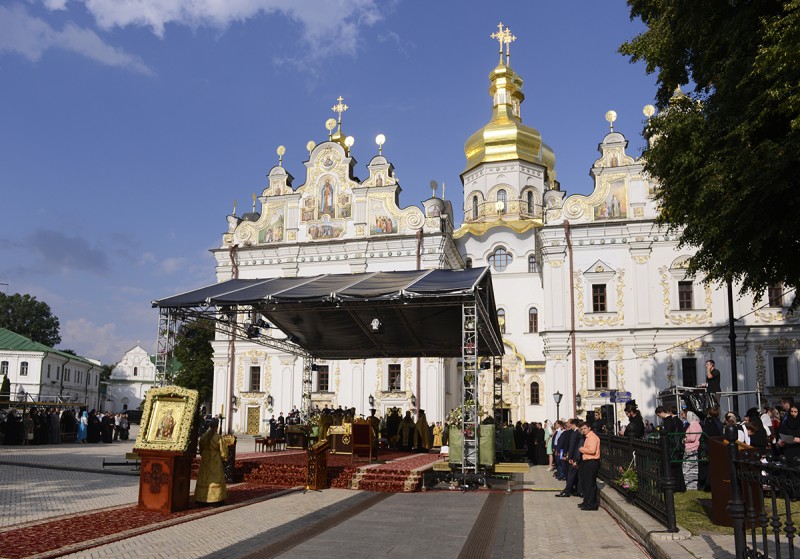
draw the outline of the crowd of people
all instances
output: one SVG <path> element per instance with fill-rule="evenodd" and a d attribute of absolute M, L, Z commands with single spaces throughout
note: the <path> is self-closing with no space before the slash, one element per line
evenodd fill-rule
<path fill-rule="evenodd" d="M 128 440 L 130 425 L 127 414 L 119 413 L 90 411 L 56 407 L 49 408 L 32 406 L 23 410 L 12 409 L 7 412 L 2 422 L 3 445 L 33 445 L 56 444 L 75 441 L 83 443 L 110 443 L 117 440 Z"/>

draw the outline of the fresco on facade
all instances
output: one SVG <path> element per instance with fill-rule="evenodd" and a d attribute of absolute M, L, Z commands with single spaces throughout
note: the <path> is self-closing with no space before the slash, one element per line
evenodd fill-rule
<path fill-rule="evenodd" d="M 611 184 L 607 197 L 598 205 L 594 207 L 594 219 L 597 220 L 627 218 L 627 193 L 624 181 L 619 181 Z"/>
<path fill-rule="evenodd" d="M 344 222 L 329 219 L 328 216 L 324 216 L 322 222 L 310 223 L 309 222 L 307 231 L 309 237 L 313 240 L 328 239 L 341 237 L 343 235 L 345 228 Z"/>
<path fill-rule="evenodd" d="M 335 210 L 335 202 L 338 189 L 336 179 L 330 175 L 325 175 L 319 179 L 318 185 L 318 201 L 319 217 L 326 215 L 332 218 L 336 217 Z"/>
<path fill-rule="evenodd" d="M 342 193 L 338 197 L 338 213 L 339 217 L 343 218 L 347 218 L 351 217 L 352 213 L 351 206 L 351 198 L 349 194 Z"/>
<path fill-rule="evenodd" d="M 280 241 L 284 241 L 284 214 L 285 210 L 284 206 L 279 208 L 270 208 L 269 213 L 265 227 L 259 231 L 258 238 L 258 243 L 267 243 Z"/>
<path fill-rule="evenodd" d="M 391 215 L 386 200 L 380 199 L 370 199 L 368 208 L 369 210 L 369 220 L 370 234 L 392 234 L 398 232 L 398 223 L 396 218 Z"/>

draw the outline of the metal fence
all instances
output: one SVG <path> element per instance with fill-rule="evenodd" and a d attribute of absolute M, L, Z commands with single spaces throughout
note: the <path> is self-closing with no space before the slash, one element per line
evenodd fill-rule
<path fill-rule="evenodd" d="M 739 479 L 741 483 L 731 483 L 731 499 L 728 510 L 733 521 L 736 552 L 736 558 L 782 559 L 800 557 L 796 533 L 797 515 L 792 509 L 792 500 L 800 499 L 800 465 L 795 458 L 791 463 L 783 456 L 763 456 L 754 450 L 740 451 L 736 443 L 737 435 L 734 427 L 726 427 L 725 438 L 731 443 L 728 447 L 731 479 Z"/>
<path fill-rule="evenodd" d="M 601 443 L 601 456 L 599 477 L 625 497 L 628 501 L 644 510 L 663 524 L 669 532 L 677 532 L 674 501 L 675 481 L 671 471 L 669 459 L 670 451 L 667 438 L 663 437 L 655 440 L 634 439 L 615 435 L 600 435 Z M 635 486 L 630 485 L 635 480 Z"/>

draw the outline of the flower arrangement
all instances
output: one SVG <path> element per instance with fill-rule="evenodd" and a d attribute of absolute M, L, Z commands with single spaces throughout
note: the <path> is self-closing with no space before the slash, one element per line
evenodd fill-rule
<path fill-rule="evenodd" d="M 446 422 L 449 426 L 461 429 L 463 426 L 462 407 L 458 406 L 450 411 L 446 418 Z M 487 415 L 486 411 L 484 410 L 482 406 L 478 405 L 478 421 L 479 423 L 481 418 Z M 469 406 L 473 403 L 470 399 L 465 403 Z"/>
<path fill-rule="evenodd" d="M 625 469 L 620 468 L 622 473 L 614 480 L 616 484 L 629 491 L 634 492 L 638 490 L 638 475 L 632 463 Z"/>

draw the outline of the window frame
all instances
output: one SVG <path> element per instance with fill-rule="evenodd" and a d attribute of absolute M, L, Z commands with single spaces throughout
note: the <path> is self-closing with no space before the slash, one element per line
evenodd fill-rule
<path fill-rule="evenodd" d="M 787 356 L 772 356 L 772 376 L 773 386 L 782 388 L 789 387 L 789 360 Z M 785 375 L 785 381 L 779 384 L 778 379 L 778 367 L 776 366 L 778 362 L 783 362 L 782 369 L 783 367 L 782 375 Z"/>
<path fill-rule="evenodd" d="M 317 392 L 330 392 L 330 373 L 328 365 L 317 365 Z"/>
<path fill-rule="evenodd" d="M 779 283 L 769 285 L 767 289 L 767 298 L 769 307 L 779 308 L 783 308 L 783 301 L 784 295 L 783 284 Z"/>
<path fill-rule="evenodd" d="M 682 311 L 695 310 L 694 305 L 694 282 L 690 280 L 678 280 L 678 310 Z"/>
<path fill-rule="evenodd" d="M 608 389 L 609 385 L 610 369 L 608 360 L 595 359 L 594 362 L 594 372 L 593 376 L 594 382 L 594 389 Z"/>
<path fill-rule="evenodd" d="M 19 375 L 22 376 L 28 376 L 29 368 L 29 362 L 27 361 L 21 361 L 20 364 Z"/>
<path fill-rule="evenodd" d="M 402 365 L 399 363 L 390 363 L 387 367 L 387 387 L 389 392 L 397 392 L 402 391 Z"/>
<path fill-rule="evenodd" d="M 530 405 L 541 405 L 541 390 L 538 381 L 531 381 L 529 389 Z"/>
<path fill-rule="evenodd" d="M 501 273 L 507 270 L 515 258 L 506 247 L 501 245 L 495 248 L 489 255 L 487 261 L 494 271 Z"/>
<path fill-rule="evenodd" d="M 528 312 L 528 329 L 529 327 L 528 333 L 539 333 L 539 326 L 538 307 L 531 307 Z"/>
<path fill-rule="evenodd" d="M 259 365 L 252 365 L 251 364 L 249 374 L 250 372 L 249 379 L 250 392 L 262 392 L 261 388 L 261 379 L 262 367 Z"/>
<path fill-rule="evenodd" d="M 592 293 L 592 313 L 604 313 L 609 312 L 608 308 L 607 285 L 604 283 L 591 283 Z"/>

